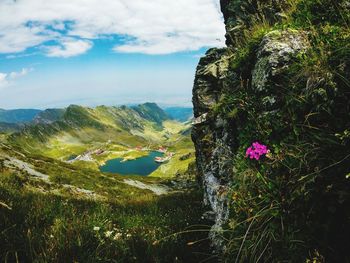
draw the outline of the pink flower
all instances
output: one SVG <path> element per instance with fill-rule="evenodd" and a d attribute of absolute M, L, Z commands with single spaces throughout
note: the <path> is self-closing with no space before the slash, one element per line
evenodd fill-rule
<path fill-rule="evenodd" d="M 264 155 L 266 155 L 269 151 L 266 145 L 261 144 L 258 142 L 254 142 L 246 151 L 246 157 L 248 157 L 251 159 L 260 160 L 260 158 Z"/>
<path fill-rule="evenodd" d="M 249 147 L 246 151 L 246 157 L 247 157 L 253 152 L 252 147 Z"/>

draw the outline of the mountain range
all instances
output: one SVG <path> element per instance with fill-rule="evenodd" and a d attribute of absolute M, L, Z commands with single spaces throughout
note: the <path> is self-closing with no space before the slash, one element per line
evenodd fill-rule
<path fill-rule="evenodd" d="M 37 113 L 30 123 L 3 123 L 4 130 L 0 134 L 0 229 L 12 229 L 0 236 L 0 258 L 9 258 L 8 262 L 32 262 L 31 258 L 42 259 L 41 262 L 70 262 L 72 256 L 69 251 L 74 251 L 79 246 L 87 257 L 78 255 L 77 262 L 107 262 L 112 252 L 123 263 L 136 256 L 147 262 L 171 262 L 174 257 L 184 259 L 179 262 L 189 262 L 197 248 L 186 245 L 199 235 L 195 232 L 162 241 L 160 247 L 156 244 L 158 239 L 172 235 L 174 231 L 179 232 L 191 225 L 199 225 L 208 223 L 200 218 L 203 213 L 202 206 L 193 207 L 193 203 L 200 203 L 201 196 L 194 186 L 194 173 L 188 171 L 193 168 L 194 150 L 189 131 L 191 127 L 189 123 L 182 123 L 174 120 L 162 109 L 152 102 L 139 105 L 114 107 L 100 106 L 93 108 L 71 105 L 63 109 L 48 109 Z M 100 168 L 110 161 L 119 160 L 124 165 L 139 163 L 144 158 L 157 151 L 167 151 L 167 162 L 160 165 L 147 176 L 132 174 L 121 175 L 113 171 L 104 171 Z M 27 253 L 27 242 L 31 244 L 33 254 Z M 36 233 L 28 241 L 28 233 Z M 155 161 L 152 156 L 149 162 L 154 165 Z M 206 239 L 204 232 L 199 239 Z M 204 260 L 201 255 L 196 261 Z M 200 249 L 205 251 L 207 247 Z"/>
<path fill-rule="evenodd" d="M 96 170 L 106 161 L 118 155 L 129 160 L 143 156 L 145 152 L 132 151 L 137 147 L 156 148 L 162 145 L 175 148 L 178 153 L 186 154 L 192 151 L 193 147 L 190 137 L 190 125 L 173 120 L 168 114 L 155 103 L 145 103 L 135 106 L 121 106 L 117 107 L 101 106 L 92 108 L 75 105 L 71 105 L 64 109 L 49 109 L 39 112 L 35 117 L 32 122 L 24 124 L 6 124 L 2 130 L 13 132 L 7 136 L 7 142 L 28 153 L 66 161 L 74 156 L 78 156 L 93 151 L 102 150 L 106 153 L 97 157 L 91 162 L 77 162 L 76 164 Z M 172 162 L 163 166 L 163 175 L 169 171 L 165 172 L 164 167 L 168 167 L 173 170 Z M 183 162 L 178 168 L 183 170 L 189 162 Z"/>
<path fill-rule="evenodd" d="M 7 124 L 21 124 L 33 122 L 37 123 L 41 123 L 46 121 L 50 122 L 58 120 L 61 118 L 67 109 L 68 108 L 51 108 L 43 110 L 35 109 L 18 109 L 10 110 L 0 109 L 0 130 L 6 130 Z M 160 120 L 171 119 L 183 122 L 187 121 L 193 117 L 193 109 L 190 107 L 163 107 L 160 112 L 158 105 L 157 108 L 153 107 L 154 103 L 144 103 L 146 104 L 129 107 L 137 111 L 142 115 L 145 114 L 144 117 L 155 117 L 154 121 L 159 122 Z M 19 128 L 14 125 L 9 125 L 11 126 L 16 129 Z M 152 110 L 151 115 L 149 110 Z"/>
<path fill-rule="evenodd" d="M 164 108 L 164 111 L 173 119 L 181 122 L 185 122 L 193 118 L 193 108 L 191 107 L 166 107 L 168 108 Z"/>
<path fill-rule="evenodd" d="M 0 122 L 11 123 L 25 123 L 30 122 L 34 119 L 37 114 L 41 112 L 41 110 L 33 109 L 20 109 L 8 110 L 0 109 Z"/>

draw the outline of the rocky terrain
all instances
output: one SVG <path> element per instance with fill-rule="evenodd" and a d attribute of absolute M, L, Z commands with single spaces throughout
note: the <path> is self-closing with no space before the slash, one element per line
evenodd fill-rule
<path fill-rule="evenodd" d="M 325 0 L 316 1 L 304 0 L 297 1 L 279 0 L 270 1 L 250 0 L 220 0 L 226 27 L 226 48 L 210 49 L 198 64 L 193 92 L 194 113 L 195 117 L 192 137 L 195 144 L 198 173 L 205 192 L 204 202 L 212 209 L 207 214 L 214 222 L 210 235 L 214 249 L 222 255 L 225 262 L 322 262 L 349 262 L 350 255 L 345 245 L 349 243 L 350 223 L 349 219 L 350 189 L 349 177 L 350 165 L 349 139 L 350 115 L 349 71 L 350 61 L 349 2 Z M 254 143 L 263 143 L 269 150 L 264 158 L 250 159 L 246 151 Z"/>

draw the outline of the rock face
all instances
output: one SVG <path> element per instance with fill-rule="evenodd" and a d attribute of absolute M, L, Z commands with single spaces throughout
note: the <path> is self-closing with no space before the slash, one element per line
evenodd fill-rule
<path fill-rule="evenodd" d="M 215 240 L 216 247 L 221 247 L 221 240 L 217 237 L 221 229 L 221 225 L 228 219 L 228 213 L 227 204 L 225 200 L 225 191 L 228 185 L 231 172 L 230 157 L 235 144 L 234 133 L 234 124 L 228 123 L 222 119 L 213 119 L 210 115 L 213 106 L 217 103 L 224 88 L 229 71 L 229 61 L 230 53 L 228 49 L 212 49 L 207 52 L 206 56 L 200 60 L 197 70 L 193 92 L 194 113 L 196 118 L 193 124 L 192 136 L 196 149 L 196 159 L 198 171 L 205 190 L 205 196 L 204 200 L 205 204 L 209 205 L 213 211 L 215 223 L 211 232 L 212 239 Z"/>
<path fill-rule="evenodd" d="M 235 176 L 233 158 L 238 148 L 239 142 L 237 131 L 237 125 L 241 125 L 230 119 L 215 113 L 215 108 L 226 95 L 234 96 L 236 90 L 242 88 L 242 81 L 231 67 L 231 62 L 236 55 L 236 44 L 243 36 L 246 30 L 258 20 L 263 20 L 268 16 L 270 24 L 282 18 L 283 9 L 287 7 L 287 1 L 242 1 L 232 1 L 222 0 L 221 3 L 227 30 L 226 34 L 228 47 L 220 49 L 210 49 L 200 61 L 197 69 L 193 91 L 193 99 L 195 120 L 192 135 L 196 150 L 197 167 L 199 175 L 199 179 L 203 185 L 205 193 L 204 201 L 212 210 L 209 214 L 213 215 L 214 223 L 210 234 L 214 247 L 218 250 L 225 249 L 221 235 L 222 226 L 227 221 L 229 214 L 227 195 L 230 184 Z M 252 61 L 246 63 L 252 63 L 251 76 L 251 87 L 258 93 L 269 95 L 265 102 L 267 107 L 273 107 L 279 100 L 278 95 L 274 96 L 276 92 L 276 78 L 287 68 L 294 58 L 307 49 L 308 43 L 304 33 L 292 30 L 277 30 L 269 33 L 264 36 Z"/>
<path fill-rule="evenodd" d="M 252 75 L 252 87 L 258 91 L 263 91 L 268 86 L 268 82 L 272 80 L 284 70 L 292 59 L 303 51 L 305 51 L 307 40 L 304 33 L 296 31 L 289 30 L 287 31 L 273 31 L 269 33 L 264 37 L 257 54 L 257 60 Z"/>
<path fill-rule="evenodd" d="M 244 34 L 248 32 L 254 25 L 262 23 L 273 24 L 284 19 L 285 17 L 284 10 L 288 9 L 291 1 L 285 0 L 238 0 L 234 1 L 228 0 L 221 0 L 221 9 L 224 16 L 226 28 L 226 42 L 228 46 L 234 47 L 238 43 L 244 38 Z"/>

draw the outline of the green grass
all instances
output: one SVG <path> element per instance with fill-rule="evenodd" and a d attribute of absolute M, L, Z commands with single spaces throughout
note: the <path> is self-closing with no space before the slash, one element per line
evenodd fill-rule
<path fill-rule="evenodd" d="M 87 168 L 80 168 L 54 159 L 31 155 L 24 155 L 14 148 L 3 145 L 0 151 L 0 244 L 0 258 L 5 262 L 65 262 L 197 262 L 210 258 L 207 238 L 209 223 L 201 219 L 204 209 L 201 203 L 202 194 L 197 188 L 190 188 L 160 196 L 154 195 L 151 191 L 138 189 L 122 182 L 129 177 L 101 173 Z M 49 175 L 50 182 L 37 179 L 20 169 L 5 167 L 5 162 L 9 160 L 8 156 L 21 160 L 31 165 L 35 170 Z M 131 178 L 147 184 L 168 184 L 166 179 L 132 176 Z M 63 186 L 68 184 L 72 187 L 93 191 L 94 197 Z"/>
<path fill-rule="evenodd" d="M 97 107 L 95 110 L 76 106 L 72 106 L 68 112 L 69 120 L 78 114 L 83 115 L 88 117 L 82 119 L 82 123 L 74 123 L 74 125 L 81 125 L 83 126 L 71 127 L 66 124 L 58 122 L 48 127 L 54 131 L 47 131 L 46 127 L 37 126 L 29 128 L 21 133 L 11 136 L 8 143 L 22 149 L 28 155 L 33 154 L 53 158 L 57 160 L 64 161 L 68 160 L 71 156 L 80 155 L 91 150 L 101 149 L 105 151 L 102 155 L 92 155 L 93 161 L 77 161 L 72 164 L 80 169 L 89 168 L 98 171 L 100 166 L 110 159 L 119 158 L 124 158 L 130 160 L 138 158 L 147 155 L 147 151 L 136 151 L 135 146 L 149 147 L 156 150 L 159 146 L 165 146 L 170 147 L 179 143 L 181 144 L 172 148 L 173 150 L 182 149 L 178 154 L 183 154 L 185 148 L 189 151 L 193 151 L 193 146 L 189 139 L 189 135 L 182 135 L 181 132 L 190 126 L 174 121 L 167 120 L 162 123 L 162 128 L 157 127 L 153 124 L 133 115 L 127 116 L 128 109 L 122 110 L 117 108 Z M 137 125 L 141 122 L 143 126 L 142 131 L 138 128 L 130 128 L 125 129 L 113 119 L 116 113 L 121 118 L 125 118 L 125 122 L 129 122 L 129 125 Z M 103 130 L 95 125 L 88 125 L 91 118 L 93 123 L 99 122 L 103 126 Z M 167 176 L 170 177 L 175 175 L 168 169 Z M 181 171 L 186 167 L 182 164 Z"/>
<path fill-rule="evenodd" d="M 5 262 L 12 262 L 16 259 L 20 262 L 196 262 L 209 258 L 207 254 L 208 244 L 205 240 L 193 245 L 189 244 L 206 238 L 208 226 L 193 226 L 208 223 L 199 220 L 202 212 L 201 203 L 201 193 L 196 191 L 160 197 L 143 198 L 145 197 L 133 198 L 128 202 L 99 201 L 80 199 L 55 195 L 38 193 L 25 189 L 14 175 L 2 175 L 0 181 L 0 200 L 12 209 L 0 206 L 0 239 L 1 243 L 0 256 Z"/>
<path fill-rule="evenodd" d="M 149 175 L 152 177 L 170 178 L 175 176 L 177 174 L 181 174 L 185 173 L 188 169 L 188 166 L 195 161 L 195 159 L 194 152 L 187 149 L 181 149 L 176 151 L 176 155 L 168 162 L 163 164 L 157 169 L 152 173 Z M 180 159 L 185 158 L 182 160 Z M 186 156 L 189 155 L 188 157 Z"/>

